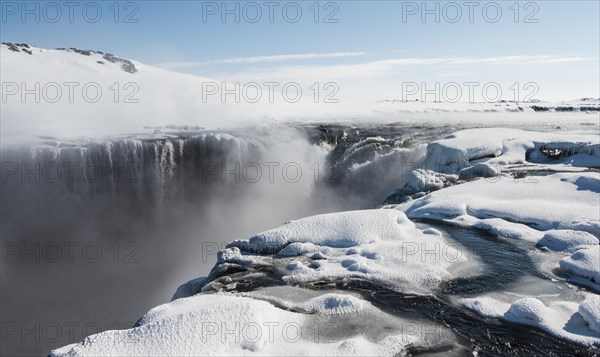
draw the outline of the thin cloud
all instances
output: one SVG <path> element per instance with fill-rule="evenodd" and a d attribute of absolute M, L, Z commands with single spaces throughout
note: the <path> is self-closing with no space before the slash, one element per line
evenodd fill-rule
<path fill-rule="evenodd" d="M 297 54 L 274 55 L 270 56 L 239 57 L 231 58 L 219 59 L 208 61 L 177 62 L 163 63 L 156 66 L 167 69 L 184 69 L 202 66 L 218 64 L 245 64 L 254 63 L 279 62 L 297 60 L 332 58 L 353 57 L 362 56 L 366 54 L 366 52 L 335 52 L 331 53 L 319 53 Z"/>
<path fill-rule="evenodd" d="M 218 73 L 218 78 L 229 80 L 296 80 L 300 81 L 309 80 L 320 80 L 324 78 L 332 80 L 358 78 L 371 78 L 379 76 L 384 76 L 418 67 L 425 68 L 435 66 L 453 67 L 463 69 L 456 71 L 462 73 L 467 65 L 517 65 L 540 64 L 555 64 L 560 63 L 589 61 L 595 59 L 582 57 L 570 57 L 546 55 L 536 56 L 507 56 L 478 58 L 474 57 L 419 58 L 410 58 L 390 59 L 348 64 L 283 66 L 261 69 L 248 69 L 235 72 L 226 72 Z"/>
<path fill-rule="evenodd" d="M 442 77 L 448 77 L 463 76 L 474 75 L 477 73 L 471 72 L 456 72 L 452 73 L 444 73 L 438 74 L 435 76 Z"/>
<path fill-rule="evenodd" d="M 455 65 L 478 64 L 536 64 L 551 63 L 572 62 L 585 61 L 589 58 L 579 57 L 567 57 L 547 55 L 538 55 L 536 56 L 505 56 L 481 58 L 465 57 L 431 58 L 414 58 L 392 59 L 372 62 L 382 65 L 398 66 L 419 65 L 437 65 L 442 64 Z"/>

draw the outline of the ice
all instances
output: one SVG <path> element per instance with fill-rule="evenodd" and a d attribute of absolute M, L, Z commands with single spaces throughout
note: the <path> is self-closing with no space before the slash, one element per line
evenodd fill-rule
<path fill-rule="evenodd" d="M 458 181 L 458 175 L 447 175 L 442 173 L 438 173 L 431 170 L 422 169 L 413 170 L 409 175 L 406 186 L 414 192 L 432 191 L 441 189 L 449 184 Z"/>
<path fill-rule="evenodd" d="M 492 165 L 484 163 L 477 163 L 474 165 L 460 170 L 458 174 L 461 179 L 468 179 L 476 177 L 492 177 L 496 176 L 500 174 L 500 170 L 496 167 Z"/>
<path fill-rule="evenodd" d="M 424 230 L 423 231 L 424 234 L 429 234 L 441 236 L 444 235 L 440 231 L 434 228 L 428 228 Z"/>
<path fill-rule="evenodd" d="M 583 154 L 575 154 L 565 159 L 562 164 L 571 166 L 576 167 L 587 167 L 600 168 L 600 157 L 591 155 Z"/>
<path fill-rule="evenodd" d="M 108 331 L 88 337 L 82 343 L 70 345 L 53 351 L 53 355 L 102 356 L 149 356 L 170 355 L 175 356 L 210 355 L 247 355 L 255 353 L 262 355 L 287 355 L 317 353 L 335 354 L 339 350 L 341 343 L 319 345 L 311 340 L 306 315 L 279 309 L 266 302 L 250 298 L 213 294 L 183 298 L 155 308 L 142 317 L 135 328 L 118 331 Z M 357 337 L 356 353 L 378 354 L 381 347 L 375 344 Z"/>
<path fill-rule="evenodd" d="M 181 298 L 188 297 L 194 295 L 194 292 L 199 290 L 201 286 L 205 281 L 205 277 L 201 277 L 199 278 L 193 279 L 179 286 L 174 294 L 171 299 L 172 301 Z"/>
<path fill-rule="evenodd" d="M 468 308 L 478 313 L 479 315 L 490 318 L 500 317 L 510 308 L 510 304 L 497 300 L 491 297 L 484 296 L 477 298 L 469 298 L 463 300 L 463 304 Z"/>

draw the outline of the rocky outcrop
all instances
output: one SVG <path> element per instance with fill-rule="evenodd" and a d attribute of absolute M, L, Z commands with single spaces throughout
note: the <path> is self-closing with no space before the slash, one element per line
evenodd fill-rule
<path fill-rule="evenodd" d="M 106 53 L 101 51 L 87 50 L 83 50 L 75 48 L 57 48 L 56 50 L 78 53 L 79 54 L 85 56 L 99 55 L 105 60 L 112 63 L 117 63 L 121 65 L 121 69 L 125 72 L 133 74 L 137 72 L 137 68 L 133 62 L 127 59 L 122 58 L 109 53 Z M 8 47 L 8 49 L 14 52 L 23 52 L 33 56 L 32 46 L 26 44 L 12 43 L 4 42 L 1 44 Z M 106 63 L 103 61 L 96 61 L 98 65 L 103 65 Z"/>

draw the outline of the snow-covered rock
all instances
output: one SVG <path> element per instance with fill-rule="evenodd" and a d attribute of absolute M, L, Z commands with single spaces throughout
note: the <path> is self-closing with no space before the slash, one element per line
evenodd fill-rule
<path fill-rule="evenodd" d="M 400 205 L 400 209 L 404 210 L 409 218 L 452 219 L 467 215 L 478 219 L 501 218 L 508 222 L 519 223 L 539 230 L 564 229 L 585 230 L 592 234 L 598 234 L 600 227 L 598 216 L 600 193 L 580 189 L 600 178 L 599 173 L 565 173 L 546 176 L 533 177 L 517 180 L 506 177 L 500 177 L 488 180 L 482 179 L 450 187 L 443 190 L 434 192 L 420 199 Z M 587 226 L 581 223 L 587 221 Z"/>
<path fill-rule="evenodd" d="M 597 134 L 571 133 L 554 133 L 538 132 L 501 128 L 481 128 L 464 130 L 451 135 L 444 139 L 433 142 L 428 145 L 425 166 L 438 172 L 453 173 L 471 167 L 470 171 L 463 171 L 464 176 L 476 174 L 485 177 L 493 176 L 499 165 L 524 164 L 530 159 L 536 159 L 529 162 L 538 163 L 580 154 L 595 157 L 600 157 L 600 138 Z M 476 160 L 483 160 L 487 166 L 473 166 Z M 573 160 L 577 167 L 582 160 Z M 562 162 L 569 164 L 568 160 Z"/>
<path fill-rule="evenodd" d="M 598 295 L 590 294 L 580 305 L 578 311 L 588 325 L 590 329 L 600 334 L 600 296 Z"/>
<path fill-rule="evenodd" d="M 565 273 L 573 275 L 578 278 L 583 278 L 593 286 L 595 286 L 598 291 L 600 291 L 600 245 L 593 246 L 589 246 L 578 250 L 570 256 L 565 258 L 560 261 L 560 269 Z"/>
<path fill-rule="evenodd" d="M 414 291 L 427 291 L 441 282 L 457 276 L 455 271 L 465 266 L 478 267 L 478 261 L 472 261 L 452 242 L 438 232 L 434 234 L 429 230 L 419 230 L 400 210 L 376 210 L 354 211 L 320 215 L 293 221 L 275 229 L 258 234 L 247 240 L 240 240 L 230 243 L 220 256 L 229 258 L 220 259 L 219 263 L 239 264 L 243 265 L 252 261 L 258 262 L 266 255 L 273 255 L 281 260 L 281 265 L 285 267 L 282 279 L 289 283 L 305 283 L 350 278 L 365 279 L 400 289 L 406 289 Z M 270 264 L 278 264 L 276 259 Z"/>
<path fill-rule="evenodd" d="M 581 248 L 589 246 L 594 246 L 599 244 L 599 240 L 592 234 L 584 231 L 572 230 L 552 230 L 545 232 L 543 238 L 537 243 L 541 246 L 547 247 L 549 250 L 568 252 L 573 252 Z"/>
<path fill-rule="evenodd" d="M 252 298 L 228 294 L 203 294 L 179 299 L 151 310 L 140 319 L 136 327 L 125 330 L 111 330 L 87 337 L 84 341 L 53 350 L 50 356 L 138 356 L 261 355 L 391 355 L 402 352 L 408 344 L 417 342 L 417 336 L 402 335 L 393 329 L 394 323 L 384 321 L 394 318 L 380 312 L 367 302 L 351 296 L 329 294 L 314 298 L 301 305 L 299 309 L 307 312 L 295 312 L 276 307 L 268 302 Z M 361 312 L 366 319 L 374 319 L 391 328 L 387 333 L 377 328 L 379 335 L 375 336 L 366 329 L 360 328 L 356 333 L 331 335 L 331 328 L 342 324 L 345 320 L 321 320 L 322 314 L 340 318 L 351 317 Z M 401 326 L 402 322 L 395 318 L 395 323 Z"/>
<path fill-rule="evenodd" d="M 580 344 L 590 346 L 600 344 L 600 333 L 596 330 L 597 322 L 588 322 L 597 315 L 597 311 L 593 311 L 594 297 L 580 304 L 574 302 L 558 301 L 552 302 L 548 305 L 544 304 L 541 300 L 531 297 L 518 299 L 512 303 L 503 302 L 491 297 L 484 296 L 482 297 L 464 299 L 463 304 L 470 309 L 485 317 L 493 317 L 512 322 L 537 327 L 557 337 Z M 584 314 L 579 313 L 583 310 Z"/>
<path fill-rule="evenodd" d="M 571 343 L 588 347 L 600 345 L 598 297 L 566 282 L 597 290 L 600 279 L 600 173 L 568 166 L 563 159 L 577 155 L 600 156 L 598 137 L 591 134 L 573 133 L 563 134 L 533 133 L 512 129 L 462 131 L 428 146 L 427 168 L 414 171 L 407 182 L 406 192 L 419 190 L 422 196 L 391 208 L 333 213 L 295 220 L 247 239 L 234 241 L 219 253 L 217 263 L 207 278 L 194 279 L 178 288 L 172 302 L 148 311 L 131 330 L 101 332 L 78 343 L 52 351 L 54 355 L 250 355 L 346 354 L 355 355 L 402 354 L 410 346 L 418 346 L 424 342 L 419 336 L 407 333 L 401 328 L 409 321 L 401 314 L 390 315 L 358 294 L 343 290 L 355 283 L 363 283 L 408 297 L 433 297 L 503 323 L 528 325 Z M 479 255 L 466 256 L 457 238 L 440 229 L 413 223 L 411 219 L 435 220 L 488 231 L 500 237 L 493 249 L 505 249 L 525 260 L 525 264 L 506 267 L 508 277 L 522 266 L 532 271 L 506 280 L 508 284 L 484 294 L 468 291 L 467 295 L 435 296 L 441 290 L 452 291 L 453 285 L 483 277 L 492 265 Z M 505 173 L 513 165 L 528 165 L 534 162 L 542 162 L 568 172 L 518 176 Z M 314 338 L 314 324 L 324 322 L 343 326 L 343 334 L 329 344 Z M 290 340 L 290 326 L 294 326 L 294 341 Z M 260 334 L 247 335 L 258 327 Z M 519 244 L 497 244 L 509 241 Z"/>

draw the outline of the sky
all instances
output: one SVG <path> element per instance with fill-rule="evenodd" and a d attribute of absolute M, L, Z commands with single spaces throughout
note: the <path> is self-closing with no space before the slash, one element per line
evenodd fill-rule
<path fill-rule="evenodd" d="M 455 99 L 460 91 L 459 101 L 471 100 L 471 92 L 475 97 L 494 98 L 498 88 L 502 93 L 502 99 L 566 100 L 583 97 L 599 97 L 600 1 L 415 1 L 104 1 L 2 1 L 1 5 L 0 38 L 2 42 L 22 42 L 45 48 L 70 47 L 100 50 L 167 69 L 241 84 L 267 81 L 309 83 L 335 83 L 340 92 L 380 99 L 418 99 L 430 91 L 435 99 Z"/>

